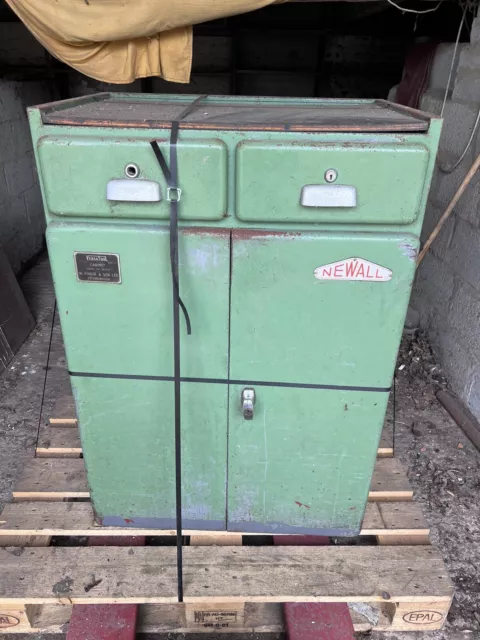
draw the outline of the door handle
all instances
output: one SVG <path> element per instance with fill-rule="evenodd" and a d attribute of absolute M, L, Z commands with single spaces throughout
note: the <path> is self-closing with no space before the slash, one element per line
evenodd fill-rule
<path fill-rule="evenodd" d="M 106 195 L 108 201 L 131 202 L 159 202 L 161 199 L 160 185 L 156 182 L 142 179 L 112 179 L 107 184 L 107 190 Z"/>
<path fill-rule="evenodd" d="M 245 420 L 252 420 L 254 416 L 255 394 L 255 390 L 252 388 L 244 388 L 241 394 L 241 403 L 243 414 Z"/>
<path fill-rule="evenodd" d="M 349 208 L 356 207 L 357 203 L 357 194 L 355 186 L 345 185 L 339 185 L 333 184 L 321 185 L 310 184 L 312 185 L 306 185 L 302 188 L 300 200 L 300 204 L 305 207 L 332 208 Z"/>

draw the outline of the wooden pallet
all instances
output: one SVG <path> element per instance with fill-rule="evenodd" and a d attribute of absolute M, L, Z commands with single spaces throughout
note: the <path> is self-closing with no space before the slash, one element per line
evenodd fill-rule
<path fill-rule="evenodd" d="M 242 546 L 242 534 L 185 530 L 191 544 L 184 549 L 185 604 L 176 603 L 175 549 L 170 546 L 124 547 L 49 546 L 53 536 L 71 537 L 108 536 L 174 536 L 174 530 L 99 527 L 94 522 L 74 414 L 60 413 L 63 419 L 52 420 L 40 437 L 36 457 L 28 462 L 13 494 L 13 500 L 0 515 L 0 628 L 2 632 L 60 632 L 69 620 L 73 604 L 140 602 L 140 632 L 187 632 L 238 631 L 274 632 L 283 630 L 282 602 L 348 602 L 355 630 L 432 630 L 441 627 L 451 604 L 453 588 L 441 556 L 429 541 L 429 530 L 400 463 L 394 458 L 390 432 L 386 431 L 382 439 L 359 541 L 376 540 L 377 544 L 349 546 Z"/>

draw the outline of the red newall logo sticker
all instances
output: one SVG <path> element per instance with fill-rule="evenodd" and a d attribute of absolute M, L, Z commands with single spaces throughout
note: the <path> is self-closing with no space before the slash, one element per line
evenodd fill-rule
<path fill-rule="evenodd" d="M 391 280 L 392 274 L 392 270 L 358 257 L 352 257 L 342 260 L 317 267 L 314 272 L 315 277 L 319 280 L 333 280 L 356 281 L 383 282 Z"/>

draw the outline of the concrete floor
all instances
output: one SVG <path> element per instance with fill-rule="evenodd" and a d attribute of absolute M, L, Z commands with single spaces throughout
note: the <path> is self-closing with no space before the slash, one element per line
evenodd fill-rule
<path fill-rule="evenodd" d="M 374 633 L 361 636 L 379 640 L 480 640 L 480 454 L 438 403 L 434 394 L 438 384 L 427 373 L 422 360 L 428 350 L 424 342 L 405 336 L 399 361 L 406 366 L 397 371 L 397 406 L 396 455 L 406 467 L 418 501 L 430 525 L 432 541 L 440 548 L 456 587 L 456 597 L 444 630 L 436 632 L 396 633 Z M 39 426 L 52 415 L 55 399 L 69 392 L 59 326 L 53 322 L 54 298 L 47 259 L 43 257 L 34 268 L 23 277 L 22 286 L 38 324 L 13 361 L 0 378 L 0 507 L 9 499 L 11 489 L 19 476 L 26 460 L 33 455 Z M 240 635 L 232 634 L 214 636 L 231 640 L 272 640 L 275 636 L 264 634 Z M 0 635 L 1 638 L 57 639 L 61 636 L 39 635 Z M 44 394 L 45 366 L 50 345 L 51 349 L 47 381 Z M 207 635 L 187 636 L 204 640 Z M 43 396 L 43 412 L 40 416 Z M 51 346 L 52 325 L 54 330 Z"/>

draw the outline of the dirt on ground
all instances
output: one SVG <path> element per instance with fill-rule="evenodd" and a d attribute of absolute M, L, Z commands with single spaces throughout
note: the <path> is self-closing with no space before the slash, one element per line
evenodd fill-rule
<path fill-rule="evenodd" d="M 385 638 L 392 640 L 453 640 L 480 639 L 480 453 L 443 408 L 436 399 L 436 392 L 448 384 L 432 352 L 426 335 L 418 331 L 405 332 L 399 354 L 396 372 L 396 408 L 395 455 L 405 466 L 417 501 L 421 506 L 431 530 L 431 540 L 441 551 L 455 586 L 456 594 L 444 629 L 435 632 L 395 633 L 375 633 L 359 635 L 377 640 Z M 389 408 L 389 419 L 393 418 L 393 396 Z"/>
<path fill-rule="evenodd" d="M 480 640 L 480 453 L 458 427 L 438 402 L 435 395 L 447 382 L 430 348 L 426 335 L 414 329 L 404 333 L 396 369 L 395 402 L 395 455 L 404 464 L 418 501 L 430 526 L 432 542 L 441 550 L 456 589 L 456 595 L 444 629 L 434 632 L 382 633 L 358 634 L 359 638 L 378 640 Z M 37 319 L 37 326 L 14 360 L 0 378 L 0 506 L 10 499 L 10 491 L 18 478 L 27 458 L 33 455 L 43 402 L 50 413 L 56 393 L 55 385 L 50 385 L 44 394 L 44 379 L 53 321 L 54 299 L 48 273 L 48 263 L 44 258 L 24 279 L 23 283 L 28 301 Z M 214 634 L 218 640 L 272 640 L 284 634 Z M 45 634 L 14 635 L 0 634 L 0 638 L 48 640 L 61 637 Z M 49 364 L 54 372 L 65 367 L 63 356 L 58 353 Z M 183 637 L 207 639 L 205 634 L 181 636 L 174 633 L 154 636 L 178 640 Z M 393 393 L 387 419 L 393 421 Z M 63 386 L 58 391 L 59 396 L 66 392 Z"/>

